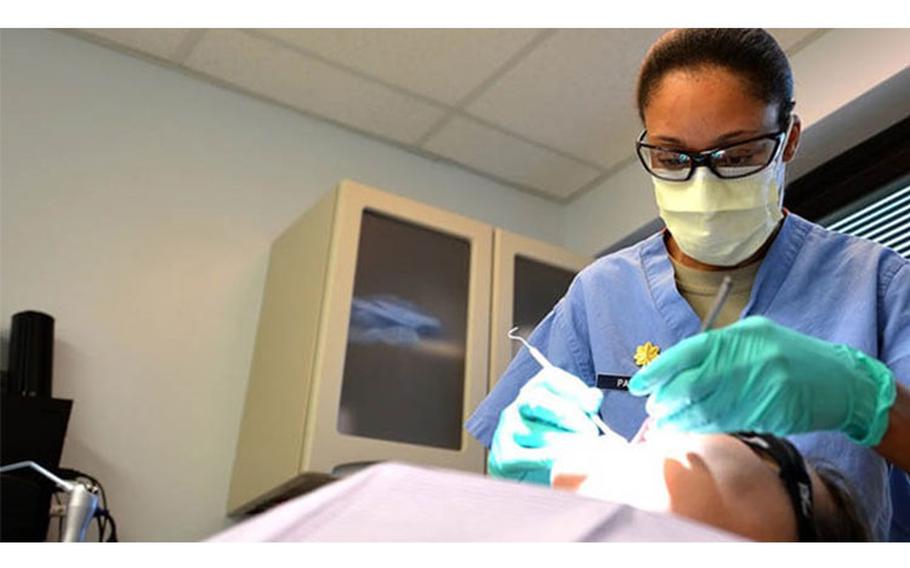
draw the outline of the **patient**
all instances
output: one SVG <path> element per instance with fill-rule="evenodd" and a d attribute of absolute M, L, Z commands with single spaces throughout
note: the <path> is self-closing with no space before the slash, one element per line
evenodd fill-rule
<path fill-rule="evenodd" d="M 700 435 L 662 432 L 651 430 L 627 444 L 606 435 L 597 439 L 598 450 L 591 451 L 589 438 L 584 451 L 570 452 L 554 463 L 550 480 L 554 487 L 647 510 L 676 514 L 758 541 L 867 541 L 870 533 L 859 512 L 845 480 L 833 468 L 821 463 L 805 464 L 796 448 L 786 440 L 767 435 L 737 434 Z"/>

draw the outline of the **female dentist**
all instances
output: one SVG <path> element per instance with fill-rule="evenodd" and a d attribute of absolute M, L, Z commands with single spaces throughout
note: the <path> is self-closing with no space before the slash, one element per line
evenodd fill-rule
<path fill-rule="evenodd" d="M 659 427 L 696 432 L 760 431 L 788 437 L 807 458 L 828 462 L 846 475 L 877 540 L 910 538 L 910 482 L 905 472 L 910 466 L 910 261 L 874 243 L 829 231 L 782 209 L 785 164 L 796 155 L 801 121 L 793 112 L 793 77 L 784 52 L 766 31 L 754 29 L 692 29 L 667 32 L 649 50 L 638 78 L 637 104 L 645 128 L 636 144 L 639 160 L 652 177 L 658 209 L 668 229 L 631 247 L 599 259 L 578 275 L 565 295 L 528 338 L 558 369 L 542 369 L 524 348 L 465 425 L 469 433 L 491 449 L 487 467 L 492 476 L 549 484 L 552 464 L 564 451 L 581 451 L 577 440 L 597 436 L 594 415 L 629 440 L 650 414 Z M 699 333 L 700 324 L 725 276 L 732 278 L 732 290 L 713 331 Z"/>

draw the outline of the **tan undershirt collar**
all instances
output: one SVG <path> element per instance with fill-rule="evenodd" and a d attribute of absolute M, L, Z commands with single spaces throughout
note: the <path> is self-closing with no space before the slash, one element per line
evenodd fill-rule
<path fill-rule="evenodd" d="M 709 271 L 703 271 L 681 264 L 671 256 L 670 259 L 674 270 L 676 283 L 681 292 L 687 292 L 701 295 L 708 294 L 716 294 L 725 276 L 730 276 L 732 280 L 732 286 L 731 293 L 742 293 L 751 288 L 761 263 L 760 259 L 744 266 L 727 270 Z"/>
<path fill-rule="evenodd" d="M 677 289 L 701 320 L 706 318 L 714 302 L 715 297 L 725 276 L 730 276 L 732 280 L 731 291 L 714 324 L 715 328 L 725 327 L 737 321 L 744 310 L 750 298 L 754 281 L 761 263 L 760 259 L 745 266 L 727 270 L 713 271 L 704 271 L 683 265 L 670 257 L 674 272 Z"/>

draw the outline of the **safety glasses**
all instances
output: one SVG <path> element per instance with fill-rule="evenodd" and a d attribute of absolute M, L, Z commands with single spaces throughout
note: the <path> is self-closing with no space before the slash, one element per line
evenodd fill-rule
<path fill-rule="evenodd" d="M 645 168 L 652 176 L 669 181 L 685 181 L 690 179 L 697 167 L 706 166 L 719 178 L 728 179 L 742 178 L 754 174 L 768 166 L 774 159 L 781 144 L 788 130 L 771 133 L 702 152 L 690 152 L 652 145 L 644 142 L 647 134 L 645 129 L 636 143 L 637 155 Z"/>

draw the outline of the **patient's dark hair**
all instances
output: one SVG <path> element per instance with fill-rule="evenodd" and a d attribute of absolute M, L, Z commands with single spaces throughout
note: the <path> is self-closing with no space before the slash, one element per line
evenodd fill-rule
<path fill-rule="evenodd" d="M 637 103 L 639 115 L 644 123 L 644 111 L 665 75 L 676 70 L 695 70 L 718 67 L 731 71 L 741 79 L 752 96 L 766 104 L 777 104 L 779 126 L 782 130 L 787 127 L 793 106 L 793 76 L 787 57 L 773 36 L 762 29 L 675 29 L 661 36 L 649 50 L 641 67 L 637 87 Z"/>
<path fill-rule="evenodd" d="M 834 509 L 819 508 L 817 502 L 815 508 L 815 522 L 817 534 L 817 540 L 821 542 L 863 542 L 871 540 L 871 532 L 868 524 L 858 506 L 849 483 L 841 472 L 826 462 L 814 460 L 810 462 L 831 496 Z"/>

